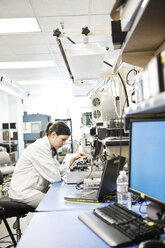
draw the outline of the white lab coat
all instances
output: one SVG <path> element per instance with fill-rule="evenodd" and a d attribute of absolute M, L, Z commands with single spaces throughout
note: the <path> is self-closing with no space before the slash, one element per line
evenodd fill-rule
<path fill-rule="evenodd" d="M 63 176 L 69 167 L 69 162 L 64 164 L 60 165 L 56 158 L 57 157 L 52 158 L 52 153 L 49 141 L 47 135 L 42 138 L 37 140 L 33 143 L 28 146 L 22 153 L 16 165 L 12 178 L 10 185 L 9 193 L 9 197 L 13 199 L 23 201 L 30 198 L 35 196 L 39 192 L 45 192 L 45 191 L 50 183 L 57 182 L 61 180 L 61 176 Z"/>

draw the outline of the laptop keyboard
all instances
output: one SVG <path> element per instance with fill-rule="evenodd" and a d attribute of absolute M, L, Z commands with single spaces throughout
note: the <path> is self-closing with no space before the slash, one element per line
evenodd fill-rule
<path fill-rule="evenodd" d="M 82 197 L 87 198 L 85 197 L 95 196 L 96 195 L 97 197 L 98 190 L 92 190 L 88 191 L 85 191 L 83 192 Z"/>

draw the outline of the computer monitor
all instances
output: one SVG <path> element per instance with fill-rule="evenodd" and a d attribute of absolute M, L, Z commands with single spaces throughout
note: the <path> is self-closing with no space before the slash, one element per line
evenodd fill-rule
<path fill-rule="evenodd" d="M 129 191 L 135 193 L 139 195 L 144 199 L 150 200 L 156 204 L 162 211 L 165 207 L 165 119 L 160 119 L 136 119 L 130 120 L 130 140 L 129 173 Z"/>

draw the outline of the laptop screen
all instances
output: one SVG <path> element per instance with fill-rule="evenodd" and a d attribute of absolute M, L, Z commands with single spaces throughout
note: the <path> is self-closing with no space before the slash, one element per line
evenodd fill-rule
<path fill-rule="evenodd" d="M 102 175 L 100 186 L 98 192 L 98 200 L 100 201 L 104 201 L 108 196 L 116 194 L 116 181 L 120 170 L 122 170 L 125 163 L 125 157 L 118 156 L 106 161 L 106 162 Z"/>

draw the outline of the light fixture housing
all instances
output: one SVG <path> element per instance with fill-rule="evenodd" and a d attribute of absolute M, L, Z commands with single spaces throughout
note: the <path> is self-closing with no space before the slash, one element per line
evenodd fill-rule
<path fill-rule="evenodd" d="M 73 44 L 72 48 L 70 49 L 66 49 L 65 53 L 69 63 L 70 68 L 74 78 L 74 80 L 94 80 L 99 78 L 101 74 L 104 56 L 106 51 L 105 47 L 101 47 L 98 43 L 91 43 L 83 44 L 85 43 L 81 43 L 79 44 Z"/>
<path fill-rule="evenodd" d="M 10 95 L 12 95 L 22 99 L 24 96 L 28 95 L 28 92 L 27 92 L 20 87 L 15 83 L 13 83 L 13 82 L 6 79 L 2 77 L 0 79 L 0 91 L 2 91 Z"/>

